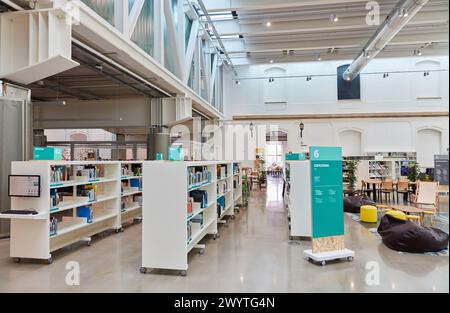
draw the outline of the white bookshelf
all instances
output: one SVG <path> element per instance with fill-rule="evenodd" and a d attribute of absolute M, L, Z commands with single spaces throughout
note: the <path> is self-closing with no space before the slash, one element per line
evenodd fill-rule
<path fill-rule="evenodd" d="M 286 161 L 286 182 L 287 186 L 284 199 L 289 218 L 289 239 L 292 240 L 296 237 L 312 237 L 312 214 L 311 181 L 311 170 L 310 161 Z"/>
<path fill-rule="evenodd" d="M 8 215 L 0 214 L 0 219 L 11 219 L 11 235 L 10 256 L 17 261 L 24 259 L 40 259 L 52 262 L 52 252 L 74 243 L 84 241 L 90 244 L 90 238 L 94 235 L 110 229 L 118 232 L 123 230 L 122 223 L 129 219 L 142 215 L 142 207 L 136 203 L 131 203 L 124 213 L 121 209 L 121 204 L 124 198 L 138 194 L 139 190 L 123 194 L 121 192 L 121 183 L 123 179 L 129 179 L 121 176 L 121 167 L 124 162 L 102 162 L 88 161 L 84 162 L 42 161 L 12 162 L 12 175 L 39 175 L 41 179 L 41 194 L 39 198 L 11 198 L 11 210 L 36 210 L 38 215 Z M 96 177 L 76 176 L 77 170 L 87 166 L 96 167 L 98 172 Z M 78 217 L 77 208 L 90 206 L 93 211 L 93 217 L 90 223 L 84 217 Z M 79 195 L 79 189 L 84 186 L 95 186 L 96 195 L 94 199 Z M 61 180 L 55 181 L 51 174 L 54 167 L 67 169 L 67 175 Z M 51 218 L 56 218 L 58 222 L 57 232 L 50 235 L 50 224 Z M 58 193 L 60 203 L 52 203 L 51 194 Z M 142 177 L 131 177 L 135 179 L 142 179 Z"/>
<path fill-rule="evenodd" d="M 234 206 L 236 207 L 242 204 L 243 202 L 243 196 L 242 175 L 242 164 L 238 162 L 234 162 L 233 165 L 233 186 Z"/>
<path fill-rule="evenodd" d="M 159 269 L 178 270 L 182 276 L 187 275 L 188 265 L 188 253 L 197 247 L 202 254 L 206 246 L 198 244 L 204 237 L 209 234 L 217 238 L 218 234 L 217 221 L 217 162 L 179 162 L 157 161 L 155 162 L 144 162 L 143 169 L 145 175 L 143 179 L 143 218 L 142 241 L 142 263 L 141 272 L 145 273 L 150 269 Z M 195 203 L 191 215 L 188 211 L 190 192 L 197 190 L 207 191 L 207 203 L 205 207 Z M 191 185 L 188 181 L 188 172 L 193 168 L 200 168 L 205 166 L 210 174 L 210 178 Z M 188 224 L 198 217 L 203 213 L 203 225 L 196 223 L 192 223 L 192 235 L 188 236 Z"/>
<path fill-rule="evenodd" d="M 126 222 L 135 220 L 139 222 L 141 221 L 142 213 L 142 204 L 143 200 L 142 193 L 143 166 L 143 162 L 137 161 L 124 161 L 120 162 L 121 166 L 120 178 L 121 182 L 121 222 L 122 226 Z M 137 184 L 140 186 L 131 186 Z"/>
<path fill-rule="evenodd" d="M 225 218 L 228 217 L 235 218 L 235 214 L 234 207 L 235 207 L 233 182 L 235 178 L 233 170 L 233 162 L 217 162 L 217 204 L 219 205 L 220 200 L 218 199 L 223 198 L 225 201 L 225 205 L 221 210 L 217 209 L 219 223 L 226 223 Z"/>

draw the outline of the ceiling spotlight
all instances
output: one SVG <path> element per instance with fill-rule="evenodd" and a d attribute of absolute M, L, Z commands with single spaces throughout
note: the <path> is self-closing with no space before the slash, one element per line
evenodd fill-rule
<path fill-rule="evenodd" d="M 236 85 L 240 85 L 242 83 L 238 80 L 236 80 L 235 83 Z"/>
<path fill-rule="evenodd" d="M 424 71 L 424 77 L 426 77 L 430 75 L 430 72 L 426 71 L 425 73 Z"/>
<path fill-rule="evenodd" d="M 369 51 L 365 50 L 363 52 L 363 56 L 366 58 L 370 58 L 371 56 Z"/>
<path fill-rule="evenodd" d="M 383 76 L 383 78 L 388 78 L 389 77 L 389 73 L 384 73 Z"/>
<path fill-rule="evenodd" d="M 330 21 L 334 22 L 338 22 L 339 21 L 339 17 L 335 14 L 334 13 L 330 15 Z"/>
<path fill-rule="evenodd" d="M 273 64 L 275 62 L 273 61 L 275 60 L 271 59 L 270 58 L 269 63 Z"/>
<path fill-rule="evenodd" d="M 312 76 L 307 76 L 306 81 L 308 82 L 312 80 Z"/>
<path fill-rule="evenodd" d="M 409 15 L 409 13 L 407 9 L 405 8 L 400 8 L 399 12 L 399 16 L 402 17 L 408 17 Z"/>
<path fill-rule="evenodd" d="M 271 21 L 267 21 L 265 24 L 266 27 L 271 27 L 272 26 L 272 22 Z"/>
<path fill-rule="evenodd" d="M 422 56 L 422 51 L 420 49 L 416 49 L 415 51 L 414 49 L 414 56 Z"/>
<path fill-rule="evenodd" d="M 316 58 L 317 61 L 322 61 L 322 59 L 321 55 L 318 55 Z"/>

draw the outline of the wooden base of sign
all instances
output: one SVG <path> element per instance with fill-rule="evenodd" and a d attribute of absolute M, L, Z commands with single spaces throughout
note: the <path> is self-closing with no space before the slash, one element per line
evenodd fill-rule
<path fill-rule="evenodd" d="M 345 250 L 345 241 L 344 236 L 333 236 L 335 237 L 313 238 L 312 243 L 312 252 L 315 253 L 321 253 L 335 251 Z"/>

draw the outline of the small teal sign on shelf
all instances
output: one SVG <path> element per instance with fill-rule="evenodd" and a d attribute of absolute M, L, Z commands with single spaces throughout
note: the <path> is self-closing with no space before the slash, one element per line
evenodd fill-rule
<path fill-rule="evenodd" d="M 63 151 L 61 148 L 47 147 L 34 147 L 34 160 L 47 161 L 61 161 L 63 157 Z"/>
<path fill-rule="evenodd" d="M 303 153 L 289 153 L 287 154 L 286 155 L 286 161 L 302 161 L 307 160 L 307 154 Z"/>

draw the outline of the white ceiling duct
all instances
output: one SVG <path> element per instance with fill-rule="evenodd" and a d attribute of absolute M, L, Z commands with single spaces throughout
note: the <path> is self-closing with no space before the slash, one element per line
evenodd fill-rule
<path fill-rule="evenodd" d="M 357 77 L 367 64 L 381 52 L 385 47 L 402 29 L 422 8 L 429 0 L 401 0 L 391 12 L 387 18 L 374 35 L 366 45 L 360 55 L 356 58 L 343 75 L 343 79 L 347 81 L 351 81 Z"/>

